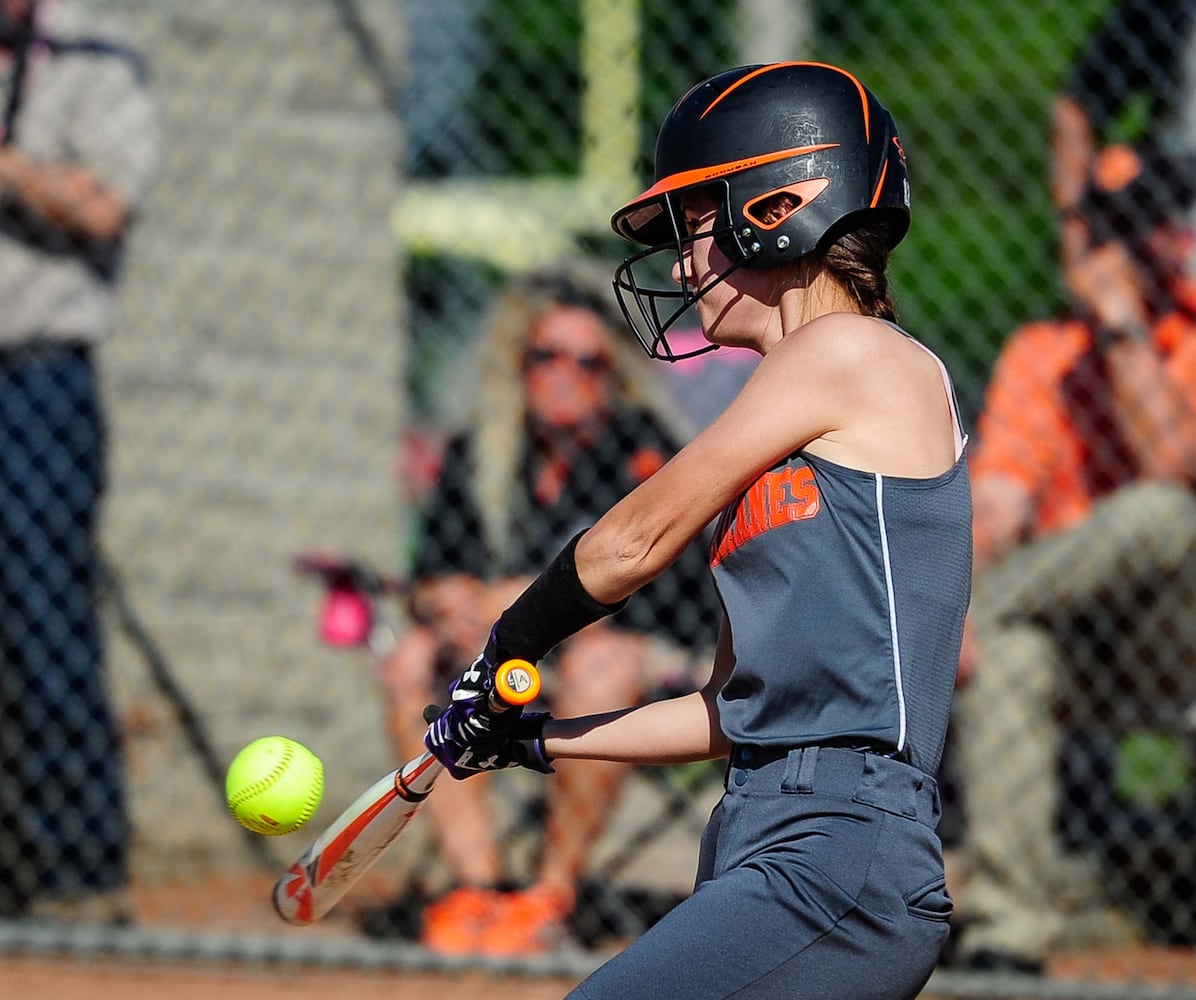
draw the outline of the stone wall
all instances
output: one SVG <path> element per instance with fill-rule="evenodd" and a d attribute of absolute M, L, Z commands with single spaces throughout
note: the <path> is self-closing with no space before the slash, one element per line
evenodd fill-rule
<path fill-rule="evenodd" d="M 313 628 L 319 587 L 291 570 L 294 554 L 316 547 L 368 556 L 386 567 L 395 561 L 400 520 L 391 468 L 397 421 L 401 346 L 396 247 L 388 221 L 399 185 L 400 132 L 385 89 L 363 55 L 362 39 L 391 71 L 400 64 L 401 4 L 396 0 L 202 0 L 92 0 L 92 8 L 125 27 L 150 64 L 166 127 L 164 173 L 133 242 L 118 336 L 101 352 L 112 425 L 112 484 L 105 512 L 104 543 L 138 619 L 206 728 L 222 766 L 248 740 L 277 731 L 305 741 L 325 759 L 330 785 L 320 817 L 329 818 L 390 763 L 367 653 L 322 648 Z M 137 837 L 136 868 L 140 873 L 199 870 L 244 849 L 244 841 L 138 648 L 110 614 L 112 680 L 124 715 Z M 290 857 L 294 839 L 268 848 Z"/>

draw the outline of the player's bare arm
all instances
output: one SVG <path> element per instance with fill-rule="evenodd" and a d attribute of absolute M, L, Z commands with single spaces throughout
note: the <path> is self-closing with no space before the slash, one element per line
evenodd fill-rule
<path fill-rule="evenodd" d="M 639 707 L 575 719 L 551 720 L 544 727 L 545 749 L 552 758 L 616 760 L 628 763 L 659 765 L 684 763 L 723 757 L 729 752 L 729 746 L 719 726 L 716 698 L 730 674 L 733 658 L 729 627 L 725 618 L 722 623 L 711 676 L 702 690 L 682 697 L 653 702 Z"/>

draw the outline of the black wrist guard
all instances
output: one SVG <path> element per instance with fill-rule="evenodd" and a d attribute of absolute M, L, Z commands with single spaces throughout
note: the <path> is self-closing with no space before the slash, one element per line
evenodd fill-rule
<path fill-rule="evenodd" d="M 541 659 L 556 645 L 588 625 L 622 609 L 627 599 L 613 604 L 603 604 L 591 597 L 580 582 L 575 562 L 575 549 L 583 531 L 573 538 L 540 575 L 502 615 L 494 627 L 486 651 L 486 660 L 497 666 L 510 659 L 519 658 L 535 663 Z"/>

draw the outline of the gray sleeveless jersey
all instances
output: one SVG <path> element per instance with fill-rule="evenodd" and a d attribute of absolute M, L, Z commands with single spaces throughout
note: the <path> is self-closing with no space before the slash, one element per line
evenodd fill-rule
<path fill-rule="evenodd" d="M 735 743 L 762 745 L 855 745 L 881 748 L 932 774 L 937 771 L 947 727 L 964 620 L 970 597 L 972 539 L 970 486 L 961 443 L 960 457 L 948 472 L 931 479 L 894 478 L 847 468 L 801 451 L 765 473 L 721 516 L 711 544 L 712 567 L 731 627 L 736 665 L 719 698 L 723 731 Z"/>

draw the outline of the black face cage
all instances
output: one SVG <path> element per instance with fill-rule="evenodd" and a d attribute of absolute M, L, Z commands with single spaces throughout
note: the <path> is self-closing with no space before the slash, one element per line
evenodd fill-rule
<path fill-rule="evenodd" d="M 729 190 L 724 182 L 724 204 L 718 219 L 725 224 L 695 236 L 685 233 L 673 195 L 664 197 L 663 204 L 673 229 L 673 241 L 649 247 L 624 260 L 615 271 L 613 287 L 623 315 L 650 358 L 673 362 L 698 356 L 719 349 L 715 343 L 681 353 L 674 352 L 665 333 L 694 307 L 698 300 L 745 264 L 750 252 L 740 243 L 740 235 L 729 222 L 731 218 Z M 699 291 L 688 279 L 684 262 L 686 251 L 700 239 L 712 239 L 731 261 L 730 266 Z M 673 278 L 674 265 L 680 275 L 680 283 Z"/>

